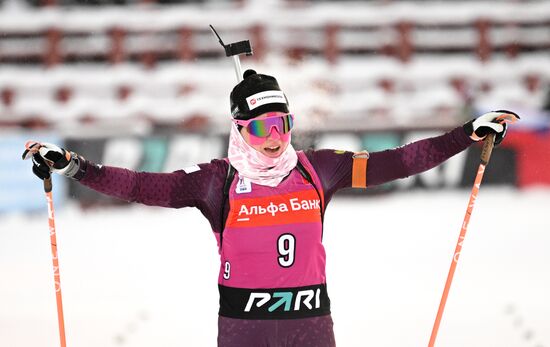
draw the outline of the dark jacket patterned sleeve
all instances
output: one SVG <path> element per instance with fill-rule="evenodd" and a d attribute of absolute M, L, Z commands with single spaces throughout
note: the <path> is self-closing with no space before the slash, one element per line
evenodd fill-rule
<path fill-rule="evenodd" d="M 88 160 L 84 164 L 85 175 L 80 179 L 80 183 L 98 192 L 127 201 L 141 203 L 146 205 L 175 208 L 190 207 L 197 207 L 210 222 L 214 230 L 219 229 L 222 199 L 222 195 L 228 164 L 223 160 L 213 160 L 212 162 L 198 165 L 193 169 L 178 170 L 171 173 L 161 173 L 139 172 L 117 167 L 98 165 Z"/>
<path fill-rule="evenodd" d="M 421 140 L 393 149 L 370 153 L 367 169 L 367 186 L 373 186 L 420 173 L 435 167 L 456 154 L 464 150 L 474 143 L 464 131 L 462 127 L 458 127 L 449 132 L 442 135 Z M 307 152 L 308 157 L 315 168 L 321 180 L 328 201 L 335 192 L 340 189 L 351 187 L 352 157 L 354 153 L 346 151 L 319 150 Z"/>

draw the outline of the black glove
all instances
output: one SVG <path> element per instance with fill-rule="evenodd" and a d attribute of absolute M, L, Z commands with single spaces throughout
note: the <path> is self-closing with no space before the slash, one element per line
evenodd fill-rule
<path fill-rule="evenodd" d="M 24 160 L 32 156 L 33 166 L 33 173 L 42 180 L 51 178 L 51 172 L 55 172 L 72 178 L 79 168 L 79 162 L 77 156 L 73 153 L 68 151 L 53 144 L 34 142 L 31 141 L 26 144 L 26 149 L 22 156 Z"/>
<path fill-rule="evenodd" d="M 483 140 L 488 134 L 492 133 L 496 134 L 495 139 L 495 145 L 501 144 L 506 134 L 507 128 L 507 123 L 513 123 L 521 118 L 514 112 L 503 110 L 499 110 L 497 111 L 492 111 L 484 114 L 464 124 L 463 127 L 468 136 L 475 141 Z"/>

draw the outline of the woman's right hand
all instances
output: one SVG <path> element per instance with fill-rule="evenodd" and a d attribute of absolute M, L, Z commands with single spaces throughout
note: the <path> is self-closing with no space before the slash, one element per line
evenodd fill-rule
<path fill-rule="evenodd" d="M 56 145 L 48 143 L 42 143 L 34 141 L 28 141 L 25 146 L 26 148 L 22 156 L 24 160 L 32 156 L 33 167 L 32 169 L 34 174 L 42 180 L 51 178 L 51 172 L 62 174 L 71 178 L 78 169 L 78 164 L 75 155 L 68 151 Z"/>

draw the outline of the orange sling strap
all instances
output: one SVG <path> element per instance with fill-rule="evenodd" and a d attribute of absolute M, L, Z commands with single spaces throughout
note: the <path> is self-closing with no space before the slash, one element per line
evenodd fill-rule
<path fill-rule="evenodd" d="M 366 174 L 368 161 L 369 157 L 369 153 L 366 151 L 361 151 L 363 152 L 358 152 L 353 155 L 352 174 L 352 188 L 366 188 L 367 184 L 367 179 Z"/>

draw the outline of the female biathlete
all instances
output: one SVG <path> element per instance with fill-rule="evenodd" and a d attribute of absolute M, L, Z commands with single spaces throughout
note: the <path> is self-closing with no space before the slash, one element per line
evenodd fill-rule
<path fill-rule="evenodd" d="M 49 178 L 51 172 L 65 175 L 96 191 L 125 200 L 151 205 L 175 208 L 197 207 L 208 220 L 218 242 L 220 258 L 219 284 L 220 302 L 218 326 L 218 347 L 296 346 L 333 347 L 335 343 L 325 271 L 325 250 L 322 242 L 324 213 L 333 196 L 339 189 L 351 187 L 363 188 L 414 175 L 432 168 L 492 133 L 496 134 L 496 145 L 502 141 L 506 133 L 505 118 L 518 117 L 511 111 L 489 112 L 440 136 L 417 141 L 395 149 L 369 153 L 329 150 L 296 151 L 291 144 L 292 125 L 300 118 L 290 113 L 287 99 L 274 77 L 247 70 L 230 94 L 231 126 L 227 158 L 217 159 L 170 173 L 137 172 L 122 168 L 98 165 L 77 154 L 48 143 L 33 142 L 27 147 L 33 154 L 33 172 L 42 179 Z"/>

